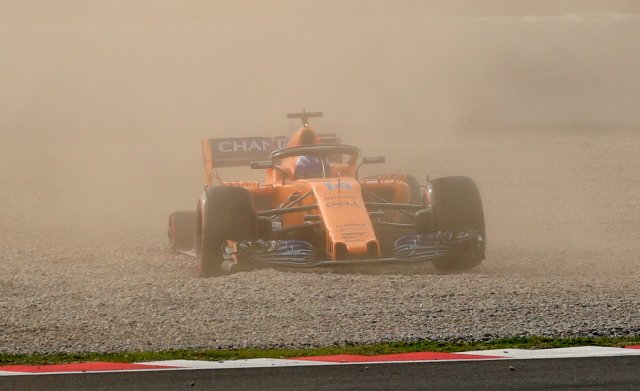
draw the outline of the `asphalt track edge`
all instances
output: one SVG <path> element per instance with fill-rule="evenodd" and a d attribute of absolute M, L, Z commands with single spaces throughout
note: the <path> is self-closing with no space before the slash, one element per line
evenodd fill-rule
<path fill-rule="evenodd" d="M 585 388 L 589 389 L 626 390 L 638 389 L 640 382 L 640 355 L 623 355 L 623 356 L 516 359 L 512 358 L 503 359 L 405 362 L 361 363 L 346 365 L 310 365 L 279 367 L 230 368 L 225 369 L 195 368 L 188 370 L 177 369 L 87 373 L 45 374 L 34 376 L 10 376 L 0 377 L 0 390 L 61 390 L 82 389 L 91 391 L 108 389 L 117 390 L 244 389 L 279 390 L 320 390 L 351 389 L 384 390 L 392 389 L 405 390 L 421 390 L 425 388 L 447 390 L 474 389 L 516 389 L 523 390 Z"/>

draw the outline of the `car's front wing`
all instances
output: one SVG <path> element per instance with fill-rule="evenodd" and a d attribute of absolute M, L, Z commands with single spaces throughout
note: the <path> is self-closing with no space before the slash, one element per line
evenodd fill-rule
<path fill-rule="evenodd" d="M 224 261 L 222 266 L 225 270 L 229 271 L 239 266 L 265 266 L 295 268 L 332 267 L 361 265 L 400 264 L 411 264 L 431 261 L 448 257 L 469 255 L 474 253 L 478 246 L 478 242 L 484 239 L 474 231 L 456 233 L 443 231 L 426 235 L 409 235 L 398 238 L 395 242 L 392 256 L 369 259 L 350 259 L 336 260 L 328 259 L 308 242 L 299 240 L 242 241 L 238 242 L 228 241 L 223 250 Z"/>

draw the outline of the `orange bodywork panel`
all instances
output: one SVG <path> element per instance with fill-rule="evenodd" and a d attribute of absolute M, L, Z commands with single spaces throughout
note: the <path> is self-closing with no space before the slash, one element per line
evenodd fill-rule
<path fill-rule="evenodd" d="M 309 182 L 312 188 L 324 221 L 327 241 L 327 251 L 331 259 L 356 258 L 375 258 L 380 256 L 380 247 L 363 200 L 360 185 L 354 178 L 337 181 L 333 180 L 318 182 Z"/>
<path fill-rule="evenodd" d="M 204 182 L 205 186 L 209 187 L 213 185 L 213 180 L 215 171 L 214 170 L 213 159 L 210 145 L 208 139 L 203 139 L 201 144 L 202 148 L 203 159 L 204 173 Z"/>
<path fill-rule="evenodd" d="M 277 168 L 267 168 L 264 182 L 250 182 L 246 181 L 226 182 L 220 180 L 215 169 L 216 165 L 214 154 L 217 148 L 240 148 L 242 153 L 259 155 L 260 151 L 268 149 L 267 142 L 256 137 L 256 144 L 249 143 L 235 145 L 232 141 L 224 141 L 229 144 L 215 144 L 215 140 L 202 140 L 205 186 L 213 186 L 215 181 L 224 186 L 239 186 L 247 189 L 252 196 L 256 212 L 280 208 L 293 201 L 298 206 L 317 205 L 317 208 L 283 214 L 281 218 L 282 228 L 311 224 L 312 218 L 320 215 L 325 237 L 327 258 L 335 260 L 344 259 L 373 259 L 381 256 L 381 248 L 363 198 L 363 188 L 373 194 L 376 202 L 408 203 L 410 199 L 410 190 L 403 176 L 382 176 L 359 181 L 355 178 L 356 170 L 356 161 L 332 163 L 325 178 L 296 179 L 296 156 L 285 157 L 275 162 Z M 287 148 L 321 143 L 320 139 L 312 128 L 305 126 L 297 131 L 286 144 Z M 305 195 L 303 199 L 295 201 Z"/>

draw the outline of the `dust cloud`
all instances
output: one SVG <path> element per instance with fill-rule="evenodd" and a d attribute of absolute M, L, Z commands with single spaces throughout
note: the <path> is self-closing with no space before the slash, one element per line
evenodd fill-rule
<path fill-rule="evenodd" d="M 638 185 L 624 174 L 638 168 L 637 148 L 640 143 L 634 132 L 640 127 L 640 7 L 636 1 L 453 1 L 185 1 L 91 2 L 71 0 L 53 2 L 0 0 L 0 234 L 29 233 L 66 235 L 77 240 L 96 240 L 112 234 L 161 240 L 166 216 L 173 210 L 193 208 L 201 187 L 200 137 L 287 135 L 297 124 L 286 121 L 284 113 L 304 109 L 325 111 L 325 118 L 314 122 L 320 130 L 340 133 L 346 142 L 361 146 L 367 153 L 388 155 L 388 171 L 413 172 L 423 183 L 428 176 L 469 175 L 478 181 L 485 200 L 490 242 L 506 258 L 522 246 L 592 250 L 594 237 L 616 241 L 621 233 L 632 234 L 640 218 L 632 201 Z"/>

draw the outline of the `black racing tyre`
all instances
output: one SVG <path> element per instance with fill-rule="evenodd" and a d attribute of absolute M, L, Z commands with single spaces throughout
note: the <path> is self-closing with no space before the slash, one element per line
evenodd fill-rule
<path fill-rule="evenodd" d="M 198 219 L 196 241 L 196 253 L 199 275 L 203 277 L 210 277 L 224 274 L 221 265 L 223 261 L 222 252 L 222 246 L 226 240 L 254 240 L 256 233 L 256 216 L 249 191 L 240 187 L 211 187 L 206 189 L 198 206 Z"/>
<path fill-rule="evenodd" d="M 190 250 L 195 248 L 196 236 L 196 211 L 180 211 L 172 213 L 169 217 L 168 226 L 168 231 L 167 231 L 170 249 L 172 252 L 176 253 L 182 250 Z"/>
<path fill-rule="evenodd" d="M 479 265 L 485 257 L 486 242 L 484 212 L 480 193 L 474 181 L 468 177 L 460 176 L 436 178 L 429 183 L 428 192 L 433 215 L 435 230 L 440 231 L 464 232 L 470 230 L 477 232 L 480 238 L 472 252 L 463 256 L 448 257 L 444 259 L 436 260 L 432 263 L 436 269 L 449 272 L 462 271 L 470 269 Z"/>

